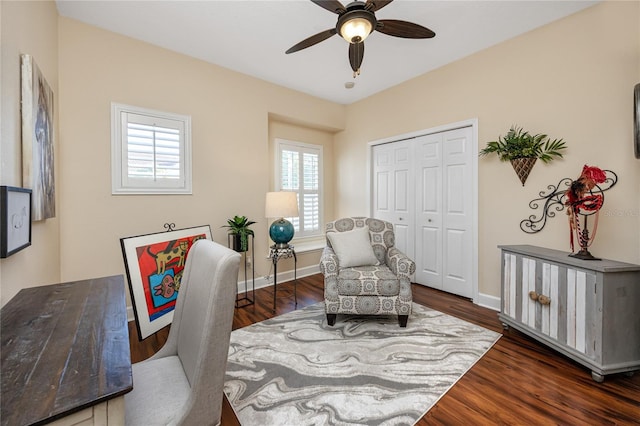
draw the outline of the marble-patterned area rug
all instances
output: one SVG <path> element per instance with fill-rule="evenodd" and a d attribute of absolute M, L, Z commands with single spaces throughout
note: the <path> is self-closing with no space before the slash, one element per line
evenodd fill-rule
<path fill-rule="evenodd" d="M 339 315 L 334 327 L 327 326 L 323 303 L 319 303 L 232 332 L 224 390 L 242 426 L 304 425 L 413 425 L 493 346 L 500 337 L 498 333 L 414 303 L 407 327 L 399 328 L 397 317 L 357 316 Z"/>

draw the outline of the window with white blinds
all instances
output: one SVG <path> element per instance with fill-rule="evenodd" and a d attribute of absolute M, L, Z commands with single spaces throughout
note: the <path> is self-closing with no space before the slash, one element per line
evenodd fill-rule
<path fill-rule="evenodd" d="M 113 103 L 112 108 L 112 194 L 191 194 L 191 162 L 190 117 Z"/>
<path fill-rule="evenodd" d="M 298 194 L 299 217 L 286 219 L 291 221 L 295 228 L 296 238 L 322 235 L 322 177 L 321 173 L 322 167 L 322 146 L 282 140 L 276 140 L 276 190 L 293 191 Z"/>

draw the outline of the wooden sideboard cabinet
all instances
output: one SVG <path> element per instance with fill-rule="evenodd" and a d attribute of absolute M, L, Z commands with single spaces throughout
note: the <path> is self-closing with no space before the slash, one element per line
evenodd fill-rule
<path fill-rule="evenodd" d="M 605 375 L 623 372 L 631 372 L 640 369 L 640 265 L 607 260 L 588 261 L 569 257 L 567 252 L 526 245 L 500 245 L 502 262 L 502 302 L 499 317 L 506 329 L 510 326 L 545 344 L 581 364 L 591 369 L 592 379 L 601 383 Z"/>

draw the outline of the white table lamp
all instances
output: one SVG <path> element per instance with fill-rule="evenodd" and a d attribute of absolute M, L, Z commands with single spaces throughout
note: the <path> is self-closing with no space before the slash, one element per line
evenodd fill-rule
<path fill-rule="evenodd" d="M 294 228 L 292 223 L 284 218 L 287 217 L 295 217 L 299 216 L 297 195 L 295 192 L 282 191 L 278 192 L 269 192 L 266 194 L 265 211 L 265 217 L 270 218 L 279 218 L 271 224 L 269 231 L 269 235 L 276 245 L 276 248 L 280 249 L 287 248 L 289 243 L 294 235 Z"/>

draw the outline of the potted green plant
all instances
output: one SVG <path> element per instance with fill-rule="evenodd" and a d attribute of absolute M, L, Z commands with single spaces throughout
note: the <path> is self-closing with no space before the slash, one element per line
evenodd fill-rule
<path fill-rule="evenodd" d="M 249 220 L 246 216 L 237 216 L 227 220 L 227 225 L 223 225 L 223 227 L 229 228 L 229 234 L 233 235 L 231 248 L 239 252 L 246 252 L 248 249 L 248 235 L 254 235 L 254 231 L 249 228 L 250 225 L 257 223 Z"/>
<path fill-rule="evenodd" d="M 524 186 L 526 180 L 537 159 L 539 159 L 545 163 L 548 163 L 554 159 L 563 157 L 562 152 L 566 147 L 566 143 L 561 139 L 555 139 L 551 140 L 546 134 L 538 134 L 532 135 L 520 127 L 512 126 L 504 137 L 500 136 L 497 141 L 488 142 L 486 147 L 480 151 L 480 156 L 496 153 L 501 161 L 510 161 Z"/>

